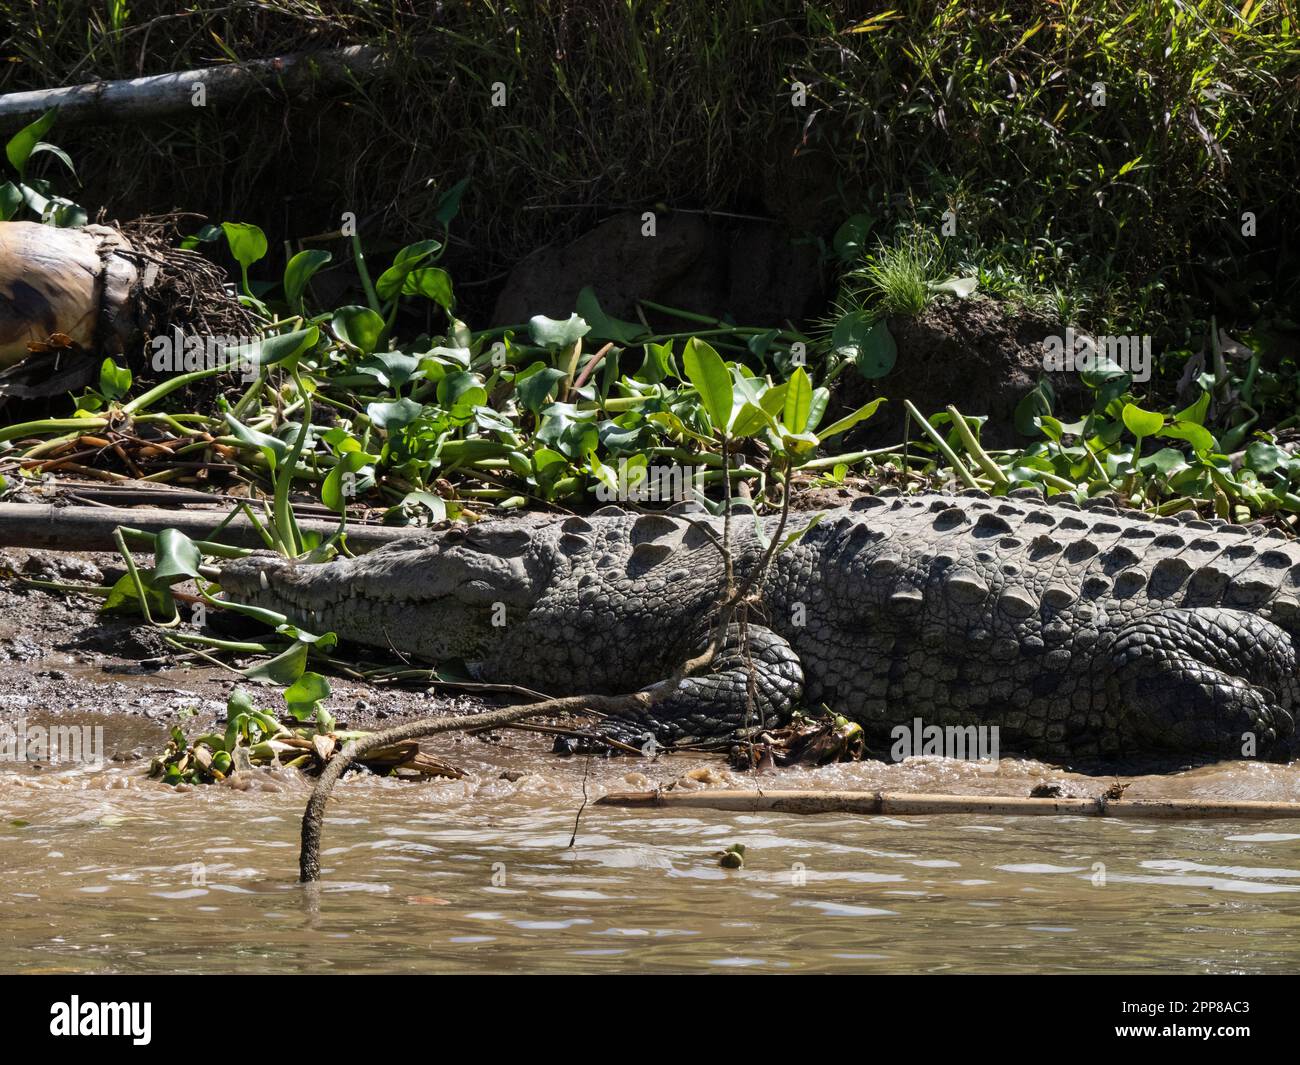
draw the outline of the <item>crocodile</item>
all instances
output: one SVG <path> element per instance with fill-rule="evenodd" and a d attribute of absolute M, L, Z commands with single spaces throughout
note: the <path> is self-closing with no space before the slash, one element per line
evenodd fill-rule
<path fill-rule="evenodd" d="M 1182 759 L 1252 756 L 1279 761 L 1294 757 L 1300 686 L 1294 639 L 1300 634 L 1300 546 L 1279 532 L 1181 514 L 1165 518 L 1116 507 L 1109 496 L 1080 505 L 1023 488 L 998 497 L 971 491 L 861 497 L 848 506 L 790 518 L 801 537 L 775 553 L 758 586 L 744 635 L 734 624 L 706 671 L 686 677 L 671 695 L 631 713 L 626 724 L 670 743 L 725 736 L 743 728 L 781 723 L 797 708 L 828 708 L 860 723 L 869 737 L 887 736 L 899 725 L 997 726 L 1001 749 L 1053 760 Z M 648 690 L 706 645 L 725 582 L 720 519 L 682 511 L 634 513 L 607 507 L 586 516 L 541 516 L 449 526 L 350 560 L 308 565 L 258 554 L 226 565 L 221 580 L 227 597 L 280 610 L 303 626 L 434 663 L 460 660 L 478 678 L 556 694 Z M 739 581 L 758 568 L 779 519 L 741 511 L 729 522 L 730 550 Z"/>

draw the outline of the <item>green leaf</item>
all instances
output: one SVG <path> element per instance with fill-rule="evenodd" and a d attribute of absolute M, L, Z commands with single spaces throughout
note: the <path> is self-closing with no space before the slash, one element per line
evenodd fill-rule
<path fill-rule="evenodd" d="M 730 431 L 732 437 L 738 439 L 748 438 L 766 429 L 776 429 L 778 425 L 773 416 L 760 406 L 748 401 L 741 404 L 735 415 Z"/>
<path fill-rule="evenodd" d="M 383 333 L 385 325 L 383 317 L 369 307 L 357 305 L 347 305 L 336 310 L 331 321 L 331 328 L 337 336 L 366 355 L 373 353 Z"/>
<path fill-rule="evenodd" d="M 285 268 L 283 285 L 287 302 L 293 307 L 299 307 L 307 285 L 314 274 L 332 259 L 332 252 L 317 249 L 300 251 L 291 258 Z"/>
<path fill-rule="evenodd" d="M 221 227 L 226 236 L 233 257 L 245 269 L 266 256 L 268 248 L 266 236 L 258 226 L 248 223 L 236 223 L 224 222 Z"/>
<path fill-rule="evenodd" d="M 1115 390 L 1114 395 L 1121 394 L 1129 381 L 1129 374 L 1107 357 L 1097 358 L 1092 370 L 1080 371 L 1080 378 L 1086 387 L 1094 391 L 1105 391 L 1108 387 Z"/>
<path fill-rule="evenodd" d="M 289 686 L 303 676 L 308 654 L 308 643 L 296 641 L 287 650 L 267 661 L 240 671 L 248 679 L 265 680 L 283 686 Z"/>
<path fill-rule="evenodd" d="M 1042 420 L 1051 415 L 1054 396 L 1054 391 L 1047 378 L 1042 378 L 1035 387 L 1020 400 L 1015 409 L 1013 419 L 1017 431 L 1023 436 L 1032 436 L 1042 429 Z"/>
<path fill-rule="evenodd" d="M 290 445 L 281 439 L 250 428 L 242 424 L 231 413 L 225 412 L 224 418 L 232 433 L 239 441 L 249 447 L 262 452 L 273 470 L 289 455 Z"/>
<path fill-rule="evenodd" d="M 447 271 L 437 267 L 423 267 L 412 270 L 403 283 L 401 291 L 403 295 L 418 295 L 433 301 L 449 312 L 453 309 L 454 301 L 451 278 Z"/>
<path fill-rule="evenodd" d="M 795 434 L 803 433 L 807 427 L 812 403 L 812 383 L 803 367 L 798 367 L 790 377 L 785 400 L 782 422 L 786 429 Z"/>
<path fill-rule="evenodd" d="M 699 394 L 715 430 L 724 434 L 730 427 L 734 395 L 731 375 L 719 354 L 705 341 L 692 337 L 686 342 L 683 363 L 686 376 Z"/>
<path fill-rule="evenodd" d="M 52 109 L 16 133 L 6 144 L 6 156 L 21 178 L 24 176 L 29 159 L 45 134 L 54 123 L 57 111 Z"/>
<path fill-rule="evenodd" d="M 201 243 L 210 243 L 222 237 L 222 230 L 217 225 L 205 224 L 196 233 L 183 238 L 180 244 L 181 248 L 187 250 L 192 250 Z"/>
<path fill-rule="evenodd" d="M 404 247 L 396 255 L 391 266 L 382 274 L 376 283 L 375 289 L 380 298 L 387 300 L 392 298 L 402 291 L 408 276 L 441 248 L 440 242 L 436 240 L 424 240 Z"/>
<path fill-rule="evenodd" d="M 526 409 L 534 414 L 539 414 L 552 396 L 558 383 L 567 378 L 567 373 L 563 370 L 537 362 L 515 378 L 515 388 L 517 396 Z"/>
<path fill-rule="evenodd" d="M 1164 415 L 1158 412 L 1149 412 L 1131 403 L 1127 403 L 1122 410 L 1122 418 L 1125 425 L 1136 437 L 1143 438 L 1155 435 L 1164 426 L 1165 420 Z"/>
<path fill-rule="evenodd" d="M 875 223 L 874 217 L 863 212 L 851 216 L 838 228 L 832 240 L 832 248 L 843 263 L 852 263 L 862 256 L 868 237 Z"/>
<path fill-rule="evenodd" d="M 153 578 L 155 583 L 169 585 L 181 580 L 198 578 L 201 561 L 201 552 L 190 538 L 176 529 L 168 528 L 157 534 Z"/>
<path fill-rule="evenodd" d="M 75 168 L 68 154 L 62 149 L 52 144 L 44 142 L 38 142 L 33 148 L 29 157 L 43 152 L 51 154 L 60 160 L 75 177 L 76 173 Z"/>
<path fill-rule="evenodd" d="M 389 351 L 376 353 L 356 368 L 358 372 L 372 375 L 384 385 L 395 390 L 402 388 L 421 370 L 421 358 L 400 352 Z"/>
<path fill-rule="evenodd" d="M 820 523 L 825 516 L 825 512 L 819 512 L 814 515 L 803 527 L 787 535 L 778 549 L 779 553 L 785 551 Z"/>
<path fill-rule="evenodd" d="M 950 294 L 962 299 L 967 298 L 974 293 L 978 285 L 978 279 L 974 277 L 966 277 L 962 278 L 951 278 L 941 282 L 929 284 L 928 288 L 933 293 L 939 293 Z"/>
<path fill-rule="evenodd" d="M 818 433 L 819 438 L 824 440 L 848 430 L 860 422 L 872 417 L 881 404 L 885 402 L 885 397 L 879 397 L 835 422 Z"/>
<path fill-rule="evenodd" d="M 327 678 L 314 672 L 306 671 L 285 690 L 284 697 L 289 714 L 299 721 L 308 721 L 316 715 L 318 704 L 330 696 L 331 688 Z"/>
<path fill-rule="evenodd" d="M 110 358 L 106 358 L 101 366 L 99 382 L 99 390 L 102 395 L 109 400 L 115 400 L 126 394 L 132 384 L 132 375 L 129 368 L 119 366 Z"/>
<path fill-rule="evenodd" d="M 593 288 L 586 285 L 577 296 L 576 309 L 581 318 L 589 324 L 591 338 L 614 342 L 625 347 L 640 342 L 646 331 L 640 324 L 617 319 L 605 313 L 599 303 Z"/>
<path fill-rule="evenodd" d="M 1245 462 L 1248 468 L 1260 474 L 1267 474 L 1275 471 L 1281 466 L 1285 466 L 1293 457 L 1281 447 L 1266 441 L 1259 440 L 1252 443 L 1245 449 Z"/>
<path fill-rule="evenodd" d="M 553 349 L 564 349 L 570 347 L 590 331 L 589 324 L 575 313 L 566 320 L 555 320 L 542 315 L 535 316 L 529 320 L 530 334 L 535 344 Z"/>
<path fill-rule="evenodd" d="M 313 327 L 272 336 L 253 343 L 225 349 L 225 354 L 232 355 L 241 362 L 264 366 L 283 364 L 291 367 L 300 355 L 316 346 L 320 335 L 319 327 Z"/>
<path fill-rule="evenodd" d="M 11 182 L 7 182 L 0 186 L 0 221 L 7 221 L 12 219 L 24 202 L 23 193 Z"/>
<path fill-rule="evenodd" d="M 471 180 L 467 177 L 461 179 L 441 194 L 434 209 L 433 215 L 435 220 L 446 228 L 450 223 L 459 212 L 462 196 Z"/>
<path fill-rule="evenodd" d="M 884 319 L 875 322 L 867 311 L 858 311 L 842 316 L 832 331 L 831 343 L 834 351 L 840 358 L 853 359 L 859 372 L 864 378 L 872 380 L 884 377 L 893 369 L 897 356 L 897 347 Z"/>
<path fill-rule="evenodd" d="M 447 519 L 447 511 L 445 501 L 440 497 L 432 493 L 421 491 L 411 491 L 403 499 L 400 505 L 406 508 L 411 508 L 415 506 L 422 506 L 427 509 L 432 521 L 442 521 Z"/>
<path fill-rule="evenodd" d="M 635 380 L 648 384 L 658 384 L 665 380 L 672 372 L 672 344 L 670 340 L 662 343 L 648 343 L 644 345 L 645 354 L 641 367 L 634 376 Z"/>
<path fill-rule="evenodd" d="M 369 404 L 366 409 L 367 416 L 373 425 L 386 431 L 391 432 L 410 424 L 420 417 L 423 407 L 420 403 L 409 398 L 404 398 L 394 402 Z"/>
<path fill-rule="evenodd" d="M 1153 454 L 1137 461 L 1137 468 L 1144 473 L 1155 472 L 1166 476 L 1187 466 L 1187 462 L 1182 452 L 1174 448 L 1163 448 Z"/>
<path fill-rule="evenodd" d="M 355 486 L 357 473 L 371 461 L 371 456 L 359 450 L 345 452 L 337 464 L 330 470 L 322 484 L 322 503 L 338 514 L 345 514 L 350 494 L 344 492 L 345 478 L 351 475 L 351 483 Z"/>
<path fill-rule="evenodd" d="M 125 573 L 111 588 L 102 605 L 101 609 L 106 612 L 136 612 L 139 608 L 139 598 L 134 581 L 130 573 Z M 154 586 L 151 574 L 139 571 L 139 577 L 151 611 L 155 618 L 172 614 L 174 610 L 174 603 L 170 592 L 166 586 Z"/>
<path fill-rule="evenodd" d="M 1174 416 L 1176 421 L 1185 421 L 1200 425 L 1204 425 L 1205 418 L 1211 401 L 1211 392 L 1203 391 L 1200 397 L 1191 405 L 1180 411 Z"/>
<path fill-rule="evenodd" d="M 806 427 L 810 431 L 815 431 L 825 415 L 831 396 L 830 390 L 825 387 L 818 387 L 813 390 Z"/>
<path fill-rule="evenodd" d="M 48 223 L 60 228 L 80 228 L 85 226 L 89 220 L 88 214 L 81 206 L 61 198 L 55 198 L 50 201 L 51 209 L 46 212 L 44 220 Z"/>

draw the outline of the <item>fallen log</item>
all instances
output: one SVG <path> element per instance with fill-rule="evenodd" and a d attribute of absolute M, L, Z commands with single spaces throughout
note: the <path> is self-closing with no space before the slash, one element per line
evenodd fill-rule
<path fill-rule="evenodd" d="M 191 112 L 198 106 L 230 103 L 259 88 L 277 87 L 290 96 L 305 97 L 320 89 L 348 84 L 357 79 L 371 76 L 387 67 L 387 55 L 378 47 L 359 45 L 328 51 L 297 53 L 240 63 L 129 79 L 96 82 L 59 88 L 33 90 L 0 96 L 0 125 L 10 127 L 32 122 L 51 109 L 58 109 L 60 125 L 72 121 L 126 121 Z M 196 95 L 199 84 L 203 86 L 201 97 Z"/>
<path fill-rule="evenodd" d="M 1245 800 L 1123 800 L 1102 797 L 1056 798 L 935 794 L 916 794 L 876 791 L 844 791 L 712 789 L 708 790 L 613 792 L 597 799 L 595 805 L 622 807 L 641 807 L 805 814 L 842 813 L 895 816 L 935 815 L 1088 816 L 1145 819 L 1213 819 L 1236 820 L 1283 818 L 1300 818 L 1300 803 Z"/>
<path fill-rule="evenodd" d="M 0 221 L 0 396 L 31 399 L 72 391 L 96 378 L 105 355 L 125 355 L 137 365 L 146 337 L 169 335 L 172 330 L 207 337 L 251 338 L 255 333 L 254 319 L 224 288 L 224 271 L 196 252 L 169 246 L 159 224 L 145 218 L 120 227 L 105 225 L 65 228 L 25 221 Z"/>
<path fill-rule="evenodd" d="M 0 546 L 73 551 L 117 551 L 112 532 L 120 526 L 156 533 L 168 528 L 175 528 L 193 540 L 211 539 L 209 534 L 225 517 L 225 511 L 75 506 L 56 506 L 45 504 L 0 503 Z M 347 531 L 348 545 L 353 551 L 362 552 L 417 535 L 422 530 L 418 527 L 350 524 Z M 259 548 L 266 546 L 255 528 L 243 515 L 238 515 L 223 528 L 216 541 L 230 546 Z M 299 529 L 329 537 L 338 529 L 337 521 L 298 519 Z"/>

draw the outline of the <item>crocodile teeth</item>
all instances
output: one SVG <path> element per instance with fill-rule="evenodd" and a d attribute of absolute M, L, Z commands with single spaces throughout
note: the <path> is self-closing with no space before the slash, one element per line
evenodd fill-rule
<path fill-rule="evenodd" d="M 1028 617 L 1037 611 L 1038 607 L 1037 603 L 1027 589 L 1017 586 L 1012 586 L 1004 589 L 998 597 L 998 606 L 1005 613 L 1013 617 L 1020 618 Z"/>
<path fill-rule="evenodd" d="M 988 585 L 973 571 L 968 569 L 957 569 L 948 578 L 945 585 L 948 595 L 959 603 L 971 604 L 979 602 L 987 596 L 989 591 Z"/>

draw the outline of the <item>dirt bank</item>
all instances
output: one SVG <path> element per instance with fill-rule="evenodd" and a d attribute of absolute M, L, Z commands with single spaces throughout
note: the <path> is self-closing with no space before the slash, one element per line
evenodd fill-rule
<path fill-rule="evenodd" d="M 140 625 L 136 619 L 99 613 L 99 600 L 86 596 L 53 594 L 24 585 L 19 575 L 45 580 L 109 583 L 121 573 L 121 559 L 117 555 L 49 553 L 13 549 L 0 553 L 0 722 L 26 718 L 52 719 L 91 714 L 138 720 L 140 728 L 112 731 L 127 738 L 108 757 L 126 761 L 150 756 L 163 747 L 170 726 L 183 722 L 187 733 L 199 734 L 224 720 L 226 701 L 235 684 L 251 690 L 270 710 L 283 707 L 279 689 L 240 677 L 198 657 L 177 652 L 162 642 L 159 630 Z M 409 687 L 381 686 L 331 674 L 332 694 L 326 705 L 344 727 L 373 729 L 421 717 L 475 712 L 495 703 L 475 696 L 437 693 Z"/>

